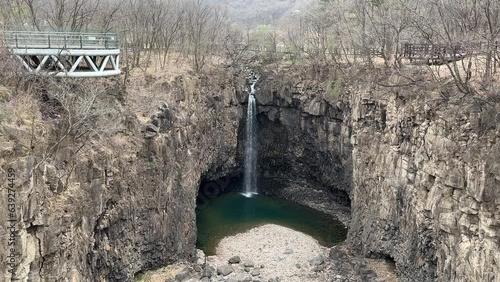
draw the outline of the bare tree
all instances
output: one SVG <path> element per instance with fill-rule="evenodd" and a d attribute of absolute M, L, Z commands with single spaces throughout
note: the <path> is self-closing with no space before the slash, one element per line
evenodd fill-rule
<path fill-rule="evenodd" d="M 222 39 L 222 45 L 224 49 L 224 53 L 227 59 L 229 65 L 238 65 L 245 55 L 249 48 L 249 37 L 248 33 L 245 34 L 240 30 L 230 26 L 225 29 L 225 32 Z"/>
<path fill-rule="evenodd" d="M 198 72 L 203 68 L 207 61 L 208 56 L 213 52 L 215 48 L 221 33 L 221 26 L 226 22 L 227 18 L 224 12 L 209 5 L 203 4 L 201 0 L 193 0 L 188 5 L 186 12 L 187 33 L 190 53 L 192 56 L 192 60 L 193 68 Z"/>

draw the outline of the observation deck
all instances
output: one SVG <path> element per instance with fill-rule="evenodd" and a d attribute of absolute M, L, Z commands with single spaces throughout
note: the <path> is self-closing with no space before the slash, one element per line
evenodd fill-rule
<path fill-rule="evenodd" d="M 90 33 L 68 32 L 42 32 L 20 31 L 0 31 L 0 38 L 11 51 L 20 61 L 29 73 L 36 74 L 51 75 L 59 77 L 105 77 L 119 75 L 120 71 L 119 63 L 120 57 L 120 52 L 119 39 L 117 33 Z"/>

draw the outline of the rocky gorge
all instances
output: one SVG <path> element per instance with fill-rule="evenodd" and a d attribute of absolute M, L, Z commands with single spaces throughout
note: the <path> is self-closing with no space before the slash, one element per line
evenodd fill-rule
<path fill-rule="evenodd" d="M 499 102 L 489 102 L 494 109 L 473 98 L 450 95 L 439 87 L 417 86 L 385 87 L 369 81 L 354 80 L 338 90 L 334 83 L 296 75 L 264 71 L 256 93 L 259 129 L 258 134 L 260 186 L 265 194 L 292 200 L 335 215 L 350 228 L 345 246 L 350 256 L 336 249 L 331 250 L 331 256 L 382 258 L 394 262 L 401 281 L 498 281 L 500 277 L 500 155 Z M 239 178 L 242 166 L 243 120 L 246 95 L 244 77 L 240 74 L 217 72 L 212 77 L 181 75 L 169 80 L 149 78 L 126 90 L 123 98 L 111 96 L 111 103 L 118 109 L 115 118 L 119 127 L 103 142 L 94 142 L 76 159 L 72 159 L 77 149 L 69 141 L 43 162 L 43 152 L 50 148 L 58 127 L 48 120 L 27 121 L 22 119 L 2 122 L 0 138 L 1 195 L 6 195 L 7 173 L 10 167 L 16 171 L 17 207 L 16 211 L 18 268 L 15 276 L 23 281 L 132 281 L 137 273 L 185 260 L 195 260 L 196 225 L 195 220 L 196 199 L 208 183 L 219 183 L 216 189 L 220 189 L 230 176 Z M 0 214 L 1 262 L 8 260 L 7 246 L 10 232 L 3 223 L 8 220 L 7 197 L 2 196 Z M 2 268 L 2 277 L 9 281 L 11 274 Z"/>

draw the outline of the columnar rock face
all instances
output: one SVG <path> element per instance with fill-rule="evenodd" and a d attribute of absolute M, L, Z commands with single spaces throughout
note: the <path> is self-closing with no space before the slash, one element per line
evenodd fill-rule
<path fill-rule="evenodd" d="M 500 153 L 499 104 L 487 105 L 478 100 L 461 96 L 445 98 L 438 91 L 419 88 L 377 88 L 361 83 L 348 88 L 338 97 L 333 97 L 317 86 L 307 87 L 304 83 L 290 82 L 281 77 L 261 83 L 257 96 L 260 123 L 261 165 L 264 185 L 268 185 L 273 194 L 302 202 L 314 202 L 316 192 L 308 186 L 344 189 L 350 194 L 352 218 L 347 242 L 354 251 L 367 256 L 392 259 L 396 262 L 402 281 L 497 281 L 500 277 Z M 302 189 L 282 188 L 289 182 L 294 183 Z M 282 185 L 274 185 L 273 179 Z"/>
<path fill-rule="evenodd" d="M 339 204 L 348 206 L 348 194 L 351 190 L 351 179 L 352 170 L 350 133 L 351 134 L 349 105 L 322 91 L 317 86 L 294 82 L 283 77 L 277 78 L 263 76 L 261 83 L 257 85 L 256 99 L 258 104 L 258 138 L 259 170 L 261 175 L 259 188 L 264 192 L 328 211 L 337 208 L 319 208 L 322 206 Z"/>
<path fill-rule="evenodd" d="M 474 99 L 431 97 L 431 93 L 414 88 L 390 92 L 382 89 L 373 89 L 369 91 L 353 90 L 351 96 L 353 131 L 353 171 L 352 220 L 348 237 L 351 244 L 366 255 L 390 256 L 395 260 L 404 281 L 498 281 L 500 274 L 500 139 L 498 120 L 498 105 L 488 106 Z"/>
<path fill-rule="evenodd" d="M 418 88 L 401 88 L 377 89 L 362 81 L 339 94 L 295 78 L 275 78 L 263 75 L 257 86 L 259 132 L 260 186 L 265 192 L 328 210 L 327 204 L 344 200 L 352 209 L 348 242 L 351 249 L 363 255 L 393 258 L 403 281 L 496 281 L 500 278 L 500 136 L 498 107 L 492 111 L 478 100 L 446 98 Z M 0 137 L 0 260 L 4 263 L 9 255 L 7 246 L 11 232 L 6 224 L 8 218 L 6 185 L 10 168 L 15 170 L 16 209 L 16 231 L 17 277 L 25 281 L 131 281 L 135 273 L 192 257 L 196 236 L 195 215 L 196 197 L 201 178 L 211 180 L 237 171 L 241 164 L 243 104 L 242 83 L 239 79 L 200 78 L 194 83 L 184 76 L 151 89 L 158 98 L 153 101 L 139 100 L 134 103 L 160 109 L 144 122 L 125 107 L 116 123 L 121 125 L 107 144 L 92 143 L 74 160 L 76 148 L 69 143 L 60 144 L 56 154 L 40 163 L 41 157 L 57 136 L 57 130 L 46 124 L 32 128 L 27 121 L 3 122 Z M 3 280 L 10 279 L 7 269 L 1 267 Z M 135 94 L 129 91 L 126 103 L 132 103 Z"/>
<path fill-rule="evenodd" d="M 30 126 L 5 123 L 0 136 L 0 182 L 2 186 L 0 202 L 0 260 L 2 264 L 0 281 L 9 281 L 13 277 L 3 265 L 9 255 L 7 246 L 10 230 L 6 229 L 7 211 L 7 191 L 4 185 L 10 167 L 16 171 L 15 189 L 17 193 L 15 262 L 20 264 L 14 277 L 26 281 L 132 281 L 135 273 L 194 256 L 196 235 L 195 216 L 195 201 L 201 175 L 216 170 L 222 174 L 237 167 L 236 156 L 238 127 L 242 114 L 238 89 L 231 87 L 231 80 L 223 88 L 199 82 L 198 92 L 182 93 L 186 89 L 172 83 L 166 91 L 160 89 L 163 99 L 150 106 L 153 110 L 159 106 L 161 115 L 152 116 L 150 126 L 141 123 L 124 108 L 121 120 L 114 120 L 122 127 L 109 143 L 97 145 L 89 143 L 77 160 L 70 159 L 77 148 L 65 143 L 54 156 L 38 164 L 40 157 L 37 152 L 44 151 L 58 130 L 32 133 Z M 73 165 L 70 175 L 66 174 L 69 164 Z M 34 147 L 34 153 L 29 152 L 30 142 Z"/>

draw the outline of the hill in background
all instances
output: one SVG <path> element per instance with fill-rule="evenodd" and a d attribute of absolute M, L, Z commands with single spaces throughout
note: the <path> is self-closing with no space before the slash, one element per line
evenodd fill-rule
<path fill-rule="evenodd" d="M 230 15 L 235 22 L 246 25 L 253 26 L 261 24 L 265 25 L 278 23 L 283 18 L 295 12 L 299 12 L 309 5 L 320 0 L 206 0 L 206 3 L 217 4 L 227 8 Z"/>

